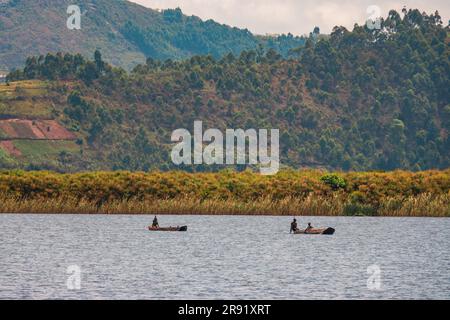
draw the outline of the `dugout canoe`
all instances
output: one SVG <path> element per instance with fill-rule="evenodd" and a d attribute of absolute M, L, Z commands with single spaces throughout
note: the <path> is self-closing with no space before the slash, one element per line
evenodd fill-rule
<path fill-rule="evenodd" d="M 149 231 L 161 231 L 172 232 L 183 231 L 187 231 L 187 226 L 175 227 L 159 227 L 157 228 L 150 226 L 148 227 Z"/>
<path fill-rule="evenodd" d="M 307 230 L 298 230 L 293 233 L 297 234 L 315 234 L 330 235 L 334 234 L 335 231 L 336 230 L 330 227 L 328 228 L 315 228 Z"/>

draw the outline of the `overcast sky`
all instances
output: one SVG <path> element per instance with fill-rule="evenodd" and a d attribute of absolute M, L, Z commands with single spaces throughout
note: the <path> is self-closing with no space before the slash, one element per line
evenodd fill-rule
<path fill-rule="evenodd" d="M 254 33 L 261 34 L 292 33 L 296 35 L 308 34 L 315 26 L 319 26 L 322 33 L 330 33 L 334 25 L 342 25 L 352 29 L 354 22 L 364 23 L 371 14 L 366 12 L 370 6 L 374 5 L 380 7 L 381 15 L 385 17 L 390 9 L 396 9 L 400 12 L 405 5 L 409 8 L 417 8 L 428 13 L 438 10 L 446 25 L 450 16 L 450 0 L 404 0 L 398 1 L 372 0 L 239 0 L 130 0 L 154 9 L 160 9 L 180 7 L 185 14 L 200 16 L 203 20 L 212 19 L 218 22 L 242 28 L 247 28 Z"/>

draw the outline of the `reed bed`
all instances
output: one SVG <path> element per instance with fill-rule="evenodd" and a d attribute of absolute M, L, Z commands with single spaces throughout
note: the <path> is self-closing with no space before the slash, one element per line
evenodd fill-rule
<path fill-rule="evenodd" d="M 0 213 L 33 213 L 40 214 L 44 213 L 73 214 L 145 214 L 168 215 L 172 214 L 189 215 L 269 215 L 292 216 L 340 216 L 361 215 L 384 216 L 450 217 L 450 195 L 440 195 L 424 194 L 404 198 L 396 197 L 386 198 L 377 208 L 369 206 L 369 212 L 348 210 L 348 207 L 353 205 L 341 195 L 335 195 L 328 197 L 312 194 L 304 198 L 287 198 L 279 200 L 268 198 L 263 198 L 252 201 L 243 201 L 239 199 L 212 199 L 202 200 L 188 197 L 168 199 L 150 199 L 142 200 L 134 199 L 119 201 L 110 201 L 99 205 L 96 201 L 85 199 L 64 198 L 38 199 L 0 198 Z"/>
<path fill-rule="evenodd" d="M 197 173 L 175 172 L 90 172 L 70 174 L 62 174 L 45 171 L 0 171 L 0 213 L 68 213 L 91 214 L 152 214 L 265 215 L 352 216 L 356 215 L 383 216 L 423 216 L 450 217 L 450 169 L 418 172 L 397 171 L 389 172 L 368 172 L 330 173 L 318 170 L 297 171 L 293 170 L 280 171 L 276 176 L 263 176 L 249 171 L 239 172 Z"/>
<path fill-rule="evenodd" d="M 450 195 L 447 194 L 443 195 L 435 195 L 428 193 L 424 194 L 421 194 L 417 196 L 412 196 L 402 199 L 399 197 L 393 197 L 385 199 L 378 210 L 378 214 L 381 216 L 408 216 L 412 217 L 416 216 L 429 217 L 450 217 Z"/>

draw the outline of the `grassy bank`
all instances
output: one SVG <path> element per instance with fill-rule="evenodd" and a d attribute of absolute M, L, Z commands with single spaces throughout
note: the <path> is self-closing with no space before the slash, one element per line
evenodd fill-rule
<path fill-rule="evenodd" d="M 324 215 L 425 216 L 450 217 L 450 170 L 443 171 L 429 171 L 413 173 L 401 171 L 389 172 L 345 173 L 331 174 L 321 171 L 284 171 L 274 176 L 263 176 L 249 172 L 238 173 L 234 172 L 191 174 L 183 172 L 151 173 L 112 172 L 99 172 L 72 174 L 60 174 L 49 172 L 4 171 L 0 173 L 0 212 L 9 213 L 79 213 L 90 214 L 94 213 L 115 214 L 213 214 L 282 215 Z"/>

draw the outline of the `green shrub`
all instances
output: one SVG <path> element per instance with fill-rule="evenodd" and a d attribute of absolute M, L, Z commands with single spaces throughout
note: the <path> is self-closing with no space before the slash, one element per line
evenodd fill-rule
<path fill-rule="evenodd" d="M 320 178 L 321 181 L 330 186 L 333 190 L 337 190 L 341 188 L 345 188 L 346 186 L 346 181 L 341 177 L 335 174 L 326 174 Z"/>

